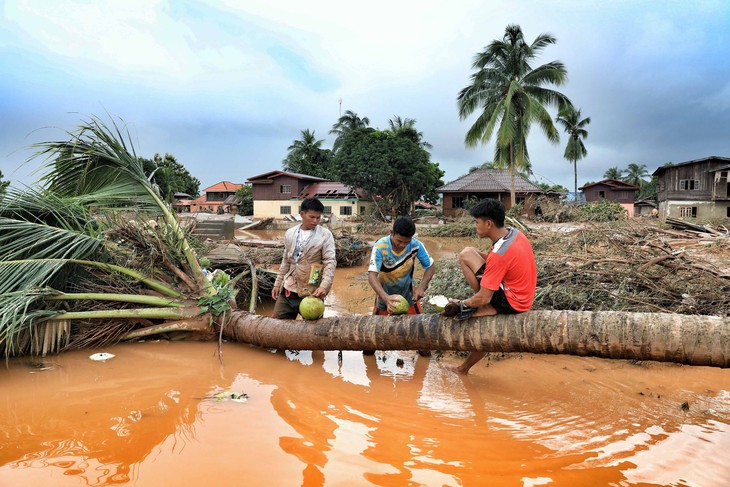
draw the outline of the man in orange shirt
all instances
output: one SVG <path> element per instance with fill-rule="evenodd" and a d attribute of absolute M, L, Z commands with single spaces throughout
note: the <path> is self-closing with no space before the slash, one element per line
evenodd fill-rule
<path fill-rule="evenodd" d="M 536 262 L 529 240 L 515 228 L 504 226 L 505 216 L 505 207 L 500 201 L 493 199 L 484 199 L 471 209 L 470 214 L 474 218 L 478 237 L 488 238 L 494 243 L 487 254 L 473 247 L 467 247 L 459 254 L 459 261 L 463 274 L 475 294 L 471 297 L 462 301 L 452 300 L 444 311 L 445 315 L 463 319 L 473 316 L 486 316 L 500 314 L 513 314 L 528 311 L 533 303 L 536 289 L 537 277 Z M 463 364 L 453 370 L 461 374 L 466 374 L 472 366 L 485 356 L 487 352 L 471 352 Z"/>

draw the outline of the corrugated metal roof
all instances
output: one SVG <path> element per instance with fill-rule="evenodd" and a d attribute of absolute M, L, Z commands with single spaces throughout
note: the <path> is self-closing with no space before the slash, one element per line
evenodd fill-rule
<path fill-rule="evenodd" d="M 641 187 L 620 180 L 609 178 L 593 183 L 587 184 L 577 189 L 583 189 L 598 185 L 605 185 L 613 189 L 618 190 L 623 190 L 621 189 L 630 190 L 639 190 Z"/>
<path fill-rule="evenodd" d="M 297 179 L 301 179 L 315 181 L 327 181 L 327 179 L 323 178 L 316 177 L 308 175 L 297 173 L 275 170 L 248 178 L 248 182 L 254 183 L 259 181 L 256 180 L 269 180 L 282 175 L 293 177 Z"/>
<path fill-rule="evenodd" d="M 302 190 L 298 196 L 300 198 L 310 198 L 315 197 L 319 199 L 325 199 L 329 198 L 336 199 L 348 199 L 355 198 L 362 199 L 364 196 L 364 191 L 361 189 L 355 189 L 348 185 L 338 182 L 331 182 L 321 182 L 310 184 Z"/>
<path fill-rule="evenodd" d="M 498 192 L 502 193 L 511 191 L 511 177 L 509 171 L 496 169 L 481 169 L 474 171 L 436 189 L 437 192 Z M 516 192 L 542 192 L 542 190 L 519 174 L 515 174 L 515 188 Z"/>

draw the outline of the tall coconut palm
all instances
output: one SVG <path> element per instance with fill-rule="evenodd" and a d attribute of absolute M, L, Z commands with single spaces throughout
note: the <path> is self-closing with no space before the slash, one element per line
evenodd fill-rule
<path fill-rule="evenodd" d="M 370 122 L 367 116 L 360 118 L 356 113 L 350 110 L 346 110 L 344 115 L 340 116 L 337 122 L 333 126 L 329 133 L 336 136 L 333 146 L 333 152 L 337 152 L 342 143 L 343 137 L 353 130 L 369 127 Z"/>
<path fill-rule="evenodd" d="M 526 142 L 532 124 L 537 122 L 551 143 L 559 143 L 559 135 L 545 106 L 555 106 L 560 109 L 572 105 L 567 97 L 558 91 L 545 87 L 550 85 L 561 86 L 567 79 L 567 72 L 562 62 L 555 61 L 533 68 L 534 61 L 544 48 L 556 42 L 555 38 L 548 34 L 540 34 L 530 45 L 526 41 L 519 25 L 507 25 L 502 40 L 495 40 L 474 57 L 473 67 L 476 71 L 471 77 L 471 83 L 460 91 L 457 98 L 459 115 L 462 120 L 479 110 L 479 116 L 467 132 L 464 143 L 471 148 L 480 143 L 488 143 L 496 129 L 495 162 L 503 162 L 511 171 L 511 204 L 516 205 L 515 186 L 515 172 L 528 168 L 529 158 Z"/>
<path fill-rule="evenodd" d="M 623 178 L 624 181 L 629 183 L 640 187 L 646 183 L 646 179 L 650 176 L 648 172 L 645 164 L 630 163 L 625 171 L 625 175 Z"/>
<path fill-rule="evenodd" d="M 570 161 L 574 167 L 574 189 L 577 201 L 578 190 L 577 181 L 577 162 L 587 155 L 587 151 L 582 140 L 588 137 L 588 133 L 585 128 L 591 121 L 590 117 L 581 119 L 581 110 L 573 107 L 567 107 L 560 111 L 556 120 L 563 128 L 565 133 L 567 133 L 569 137 L 564 154 L 564 158 Z"/>

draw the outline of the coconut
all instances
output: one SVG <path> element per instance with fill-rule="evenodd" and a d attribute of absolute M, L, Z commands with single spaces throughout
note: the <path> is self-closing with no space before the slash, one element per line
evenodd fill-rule
<path fill-rule="evenodd" d="M 442 295 L 438 295 L 430 298 L 428 302 L 436 311 L 443 311 L 445 307 L 449 302 L 448 298 Z"/>
<path fill-rule="evenodd" d="M 408 313 L 410 306 L 410 305 L 406 299 L 406 298 L 401 295 L 399 295 L 399 303 L 392 309 L 392 313 L 397 315 L 398 314 L 404 314 Z"/>
<path fill-rule="evenodd" d="M 312 296 L 306 296 L 300 303 L 299 308 L 299 312 L 305 320 L 316 320 L 322 317 L 325 309 L 324 303 L 322 299 Z"/>

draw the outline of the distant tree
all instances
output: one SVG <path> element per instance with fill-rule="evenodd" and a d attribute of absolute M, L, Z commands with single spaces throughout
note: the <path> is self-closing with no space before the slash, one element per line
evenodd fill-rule
<path fill-rule="evenodd" d="M 185 167 L 177 161 L 175 157 L 167 152 L 163 158 L 157 152 L 152 159 L 141 158 L 145 174 L 152 177 L 151 182 L 159 188 L 160 193 L 165 200 L 169 202 L 174 201 L 174 194 L 179 192 L 189 194 L 190 196 L 197 197 L 200 191 L 200 182 L 197 178 L 193 177 Z"/>
<path fill-rule="evenodd" d="M 378 131 L 366 128 L 359 128 L 351 131 L 341 139 L 341 145 L 334 158 L 336 174 L 342 183 L 361 188 L 371 197 L 379 197 L 385 213 L 395 216 L 410 213 L 414 202 L 424 196 L 435 198 L 435 188 L 443 184 L 442 178 L 444 173 L 436 163 L 430 162 L 430 154 L 409 137 L 400 136 L 390 131 Z"/>
<path fill-rule="evenodd" d="M 253 204 L 252 185 L 248 184 L 244 184 L 243 187 L 236 190 L 235 195 L 242 200 L 238 207 L 238 213 L 241 215 L 253 215 Z"/>
<path fill-rule="evenodd" d="M 621 170 L 616 166 L 610 168 L 603 174 L 603 178 L 608 179 L 613 179 L 620 180 L 622 177 L 623 171 Z"/>
<path fill-rule="evenodd" d="M 301 139 L 294 141 L 288 148 L 288 155 L 283 161 L 283 170 L 323 178 L 331 179 L 332 154 L 330 150 L 322 148 L 323 139 L 317 140 L 314 131 L 307 129 L 301 131 Z"/>
<path fill-rule="evenodd" d="M 337 122 L 333 126 L 329 133 L 336 136 L 332 151 L 336 153 L 339 149 L 343 139 L 349 132 L 357 129 L 361 129 L 369 127 L 370 122 L 367 117 L 360 118 L 356 113 L 350 110 L 346 110 L 344 115 L 340 116 Z"/>
<path fill-rule="evenodd" d="M 570 161 L 574 167 L 574 190 L 576 195 L 578 194 L 577 173 L 577 162 L 587 155 L 587 151 L 582 140 L 588 137 L 588 133 L 585 128 L 591 121 L 590 116 L 581 120 L 581 110 L 570 106 L 560 111 L 556 120 L 563 128 L 564 132 L 569 136 L 564 154 L 564 158 Z"/>
<path fill-rule="evenodd" d="M 557 184 L 549 185 L 551 184 L 547 183 L 541 182 L 543 183 L 537 183 L 537 186 L 544 190 L 545 191 L 555 191 L 561 193 L 566 193 L 566 194 L 570 191 L 565 187 L 561 185 Z"/>
<path fill-rule="evenodd" d="M 630 163 L 625 171 L 626 175 L 622 179 L 626 182 L 639 186 L 646 183 L 645 179 L 650 176 L 646 168 L 645 164 Z"/>
<path fill-rule="evenodd" d="M 4 195 L 6 191 L 6 190 L 10 183 L 9 181 L 3 181 L 2 178 L 4 177 L 2 171 L 0 171 L 0 198 L 1 200 Z"/>
<path fill-rule="evenodd" d="M 389 129 L 393 132 L 401 136 L 409 137 L 421 147 L 427 150 L 432 149 L 432 145 L 429 143 L 423 140 L 423 133 L 416 130 L 415 126 L 416 120 L 409 118 L 404 119 L 399 116 L 394 116 L 394 118 L 388 120 Z"/>
<path fill-rule="evenodd" d="M 637 200 L 650 200 L 657 201 L 658 197 L 658 185 L 659 181 L 658 178 L 653 176 L 649 182 L 643 182 L 640 187 L 641 189 L 637 192 L 636 197 Z"/>
<path fill-rule="evenodd" d="M 559 109 L 572 105 L 567 97 L 559 92 L 545 87 L 549 85 L 562 86 L 567 79 L 567 72 L 562 62 L 556 61 L 532 68 L 536 57 L 544 48 L 557 42 L 553 36 L 541 33 L 530 45 L 526 41 L 519 25 L 507 25 L 503 39 L 493 41 L 474 58 L 473 67 L 477 71 L 471 75 L 471 83 L 460 91 L 457 98 L 459 116 L 463 120 L 476 111 L 480 111 L 479 116 L 466 134 L 465 142 L 470 148 L 480 143 L 487 143 L 496 130 L 495 161 L 505 162 L 511 173 L 511 198 L 512 206 L 516 205 L 515 186 L 515 172 L 528 169 L 529 157 L 526 142 L 531 125 L 537 122 L 551 143 L 559 142 L 559 134 L 545 105 L 556 105 Z"/>

